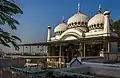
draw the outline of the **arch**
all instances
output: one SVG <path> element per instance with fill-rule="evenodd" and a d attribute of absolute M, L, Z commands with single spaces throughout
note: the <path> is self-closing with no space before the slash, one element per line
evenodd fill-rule
<path fill-rule="evenodd" d="M 74 28 L 73 29 L 69 29 L 65 31 L 65 32 L 61 34 L 60 39 L 60 40 L 64 40 L 69 37 L 71 37 L 69 36 L 73 37 L 77 39 L 80 39 L 82 36 L 81 30 L 82 32 L 82 30 Z"/>
<path fill-rule="evenodd" d="M 63 40 L 64 40 L 68 38 L 69 37 L 73 37 L 77 39 L 81 38 L 80 37 L 77 33 L 71 32 L 66 34 L 60 39 Z"/>

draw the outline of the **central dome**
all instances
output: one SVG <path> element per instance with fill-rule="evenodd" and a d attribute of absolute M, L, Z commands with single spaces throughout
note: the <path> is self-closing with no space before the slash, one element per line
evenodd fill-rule
<path fill-rule="evenodd" d="M 87 24 L 89 20 L 89 17 L 86 15 L 80 12 L 80 4 L 78 4 L 78 12 L 68 19 L 67 24 L 68 24 L 68 28 L 76 28 L 77 27 L 85 31 L 86 31 L 87 27 Z"/>
<path fill-rule="evenodd" d="M 77 23 L 79 22 L 82 23 L 82 22 L 87 23 L 89 19 L 88 16 L 79 12 L 73 15 L 73 16 L 69 18 L 67 23 L 68 25 L 74 23 L 72 24 Z"/>

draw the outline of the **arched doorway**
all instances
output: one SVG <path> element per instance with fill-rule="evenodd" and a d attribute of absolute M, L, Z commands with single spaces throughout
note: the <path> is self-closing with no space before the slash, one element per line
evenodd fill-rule
<path fill-rule="evenodd" d="M 64 48 L 64 56 L 67 56 L 67 60 L 66 58 L 65 62 L 70 62 L 72 60 L 73 56 L 73 48 L 72 50 L 73 44 L 67 44 Z"/>

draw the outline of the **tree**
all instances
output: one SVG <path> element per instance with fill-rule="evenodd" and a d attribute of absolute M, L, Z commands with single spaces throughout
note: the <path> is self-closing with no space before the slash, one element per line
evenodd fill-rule
<path fill-rule="evenodd" d="M 16 25 L 19 25 L 19 22 L 18 21 L 14 19 L 14 16 L 18 14 L 23 14 L 23 11 L 17 6 L 13 0 L 0 0 L 0 24 L 1 26 L 8 25 L 12 30 L 16 30 L 17 29 Z M 10 34 L 11 33 L 4 31 L 0 26 L 0 44 L 1 44 L 5 46 L 10 47 L 10 42 L 14 47 L 17 51 L 19 48 L 16 41 L 19 40 L 20 41 L 22 40 L 18 37 L 14 35 Z"/>
<path fill-rule="evenodd" d="M 114 26 L 115 31 L 118 35 L 119 37 L 120 35 L 120 19 L 115 21 L 114 20 L 113 26 L 114 24 L 113 28 Z"/>

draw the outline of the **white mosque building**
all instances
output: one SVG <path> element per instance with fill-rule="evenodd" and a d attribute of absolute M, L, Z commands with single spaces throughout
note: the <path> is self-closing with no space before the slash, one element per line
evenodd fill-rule
<path fill-rule="evenodd" d="M 69 62 L 71 61 L 73 57 L 78 56 L 84 57 L 89 56 L 101 56 L 107 58 L 105 55 L 107 54 L 111 55 L 109 58 L 111 57 L 116 58 L 116 56 L 113 56 L 120 51 L 119 39 L 118 35 L 114 32 L 113 25 L 113 20 L 112 20 L 110 15 L 110 11 L 106 10 L 105 12 L 102 12 L 101 7 L 99 4 L 98 12 L 91 18 L 88 16 L 84 14 L 80 11 L 80 5 L 78 2 L 78 9 L 76 13 L 68 19 L 67 24 L 64 20 L 63 18 L 62 22 L 58 25 L 56 26 L 54 30 L 55 36 L 52 37 L 51 30 L 51 26 L 48 26 L 48 29 L 47 42 L 37 43 L 23 44 L 19 45 L 24 47 L 20 50 L 24 52 L 25 49 L 24 48 L 25 46 L 29 46 L 30 47 L 29 49 L 31 53 L 31 46 L 35 46 L 38 48 L 39 48 L 38 46 L 46 46 L 47 48 L 47 57 L 45 58 L 48 58 L 47 61 L 48 62 L 52 64 L 53 62 L 58 68 L 57 64 L 64 62 L 63 63 Z M 118 53 L 117 57 L 119 55 Z"/>

